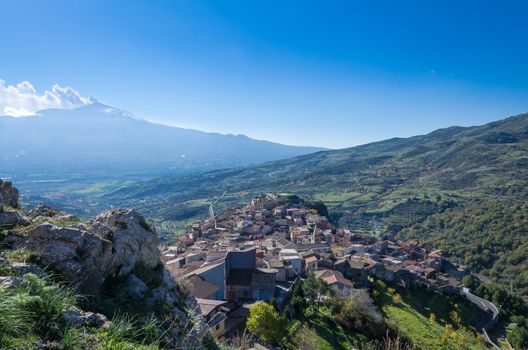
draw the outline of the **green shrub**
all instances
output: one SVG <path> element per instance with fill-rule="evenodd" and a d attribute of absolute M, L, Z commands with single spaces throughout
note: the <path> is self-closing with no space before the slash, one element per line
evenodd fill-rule
<path fill-rule="evenodd" d="M 117 341 L 122 341 L 137 338 L 140 333 L 138 330 L 137 325 L 138 322 L 131 317 L 124 315 L 115 315 L 112 319 L 110 326 L 107 331 L 107 335 L 108 337 Z"/>
<path fill-rule="evenodd" d="M 87 348 L 90 346 L 88 340 L 83 334 L 81 330 L 76 328 L 66 328 L 61 335 L 61 340 L 58 346 L 60 350 L 82 350 Z"/>
<path fill-rule="evenodd" d="M 15 274 L 15 270 L 9 265 L 8 264 L 1 261 L 0 262 L 0 276 L 14 276 Z"/>
<path fill-rule="evenodd" d="M 17 296 L 13 291 L 0 287 L 0 348 L 4 348 L 11 338 L 22 336 L 30 329 L 33 314 L 24 308 L 18 303 Z"/>
<path fill-rule="evenodd" d="M 112 318 L 112 322 L 110 326 L 103 334 L 103 342 L 99 349 L 104 350 L 117 350 L 140 349 L 158 349 L 164 335 L 163 329 L 161 323 L 153 316 L 149 316 L 142 320 L 137 319 L 124 314 L 120 315 L 116 315 Z"/>
<path fill-rule="evenodd" d="M 18 305 L 25 310 L 34 313 L 35 330 L 40 334 L 47 334 L 52 326 L 58 319 L 61 312 L 71 307 L 76 305 L 80 298 L 72 289 L 61 283 L 52 283 L 48 277 L 39 277 L 31 273 L 24 275 L 24 282 L 17 286 L 16 291 L 16 297 Z"/>

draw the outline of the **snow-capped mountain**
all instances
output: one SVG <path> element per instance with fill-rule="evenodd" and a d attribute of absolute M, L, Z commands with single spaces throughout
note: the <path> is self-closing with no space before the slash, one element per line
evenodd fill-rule
<path fill-rule="evenodd" d="M 0 116 L 0 175 L 12 177 L 31 176 L 50 178 L 58 177 L 107 176 L 140 177 L 161 174 L 178 174 L 204 170 L 235 167 L 296 156 L 322 150 L 318 148 L 289 146 L 265 141 L 255 140 L 242 135 L 233 136 L 167 126 L 149 122 L 130 113 L 95 101 L 95 102 L 72 110 L 50 109 L 38 112 L 36 116 L 17 118 Z"/>

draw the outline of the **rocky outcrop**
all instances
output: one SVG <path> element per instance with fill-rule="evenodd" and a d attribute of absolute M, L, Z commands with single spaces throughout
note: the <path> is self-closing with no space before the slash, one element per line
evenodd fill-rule
<path fill-rule="evenodd" d="M 65 213 L 64 212 L 48 206 L 46 205 L 39 205 L 33 209 L 28 212 L 28 216 L 33 219 L 40 217 L 46 217 L 53 218 L 59 220 L 79 220 L 74 215 Z"/>
<path fill-rule="evenodd" d="M 103 315 L 98 313 L 88 312 L 83 311 L 75 307 L 71 307 L 70 309 L 66 310 L 61 313 L 61 319 L 63 323 L 66 327 L 72 327 L 76 328 L 85 327 L 105 327 L 108 323 L 108 319 Z"/>
<path fill-rule="evenodd" d="M 145 314 L 162 313 L 159 317 L 172 326 L 162 332 L 170 338 L 164 337 L 168 348 L 200 348 L 208 332 L 208 328 L 194 299 L 185 295 L 171 275 L 166 270 L 160 259 L 159 242 L 156 232 L 141 215 L 131 209 L 116 209 L 104 212 L 92 220 L 85 223 L 78 222 L 75 217 L 47 206 L 40 206 L 30 211 L 26 220 L 23 210 L 7 207 L 18 206 L 18 191 L 9 183 L 2 182 L 2 194 L 0 203 L 6 204 L 6 209 L 0 211 L 0 225 L 4 222 L 10 225 L 7 237 L 2 240 L 2 247 L 14 250 L 27 249 L 37 256 L 37 260 L 30 263 L 10 261 L 0 257 L 0 262 L 9 268 L 13 276 L 0 276 L 0 285 L 4 288 L 14 288 L 29 272 L 44 274 L 49 270 L 59 274 L 83 295 L 89 310 L 107 312 L 96 304 L 100 298 L 109 298 L 117 306 L 124 296 L 127 301 L 139 305 Z M 84 328 L 107 327 L 110 323 L 104 315 L 72 307 L 61 312 L 60 322 L 66 327 Z M 31 225 L 21 230 L 19 226 L 22 223 Z"/>
<path fill-rule="evenodd" d="M 29 230 L 24 246 L 39 253 L 41 262 L 44 266 L 49 266 L 60 272 L 65 279 L 73 283 L 81 293 L 95 296 L 107 277 L 127 276 L 138 264 L 148 269 L 153 269 L 160 263 L 157 233 L 144 224 L 145 220 L 140 214 L 130 209 L 116 209 L 100 215 L 88 225 L 80 224 L 74 227 L 60 227 L 50 223 L 41 224 Z"/>
<path fill-rule="evenodd" d="M 17 189 L 13 187 L 11 182 L 0 180 L 0 227 L 11 227 L 17 225 L 23 225 L 27 224 L 27 219 L 20 215 L 17 211 L 11 210 L 4 210 L 4 206 L 13 208 L 14 209 L 18 208 L 19 204 L 19 193 Z"/>
<path fill-rule="evenodd" d="M 4 181 L 0 180 L 0 198 L 2 198 L 1 203 L 2 201 L 4 206 L 5 205 L 14 208 L 18 208 L 19 206 L 19 191 L 14 187 L 10 181 Z"/>
<path fill-rule="evenodd" d="M 1 212 L 0 213 L 0 227 L 5 226 L 10 227 L 18 225 L 28 225 L 28 219 L 22 216 L 17 212 L 15 211 L 3 211 Z"/>

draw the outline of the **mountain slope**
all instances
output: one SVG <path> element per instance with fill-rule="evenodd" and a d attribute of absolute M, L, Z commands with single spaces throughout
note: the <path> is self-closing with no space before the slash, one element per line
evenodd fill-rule
<path fill-rule="evenodd" d="M 226 196 L 217 204 L 220 208 L 241 203 L 258 193 L 268 191 L 281 191 L 294 192 L 312 200 L 321 200 L 329 206 L 332 219 L 337 223 L 359 231 L 375 233 L 390 232 L 409 237 L 431 241 L 443 247 L 453 259 L 502 283 L 528 294 L 527 278 L 518 272 L 528 270 L 528 252 L 522 247 L 527 245 L 528 171 L 528 115 L 526 114 L 477 127 L 453 127 L 406 139 L 393 139 L 342 150 L 322 152 L 240 169 L 218 171 L 192 176 L 161 179 L 132 184 L 99 199 L 99 203 L 109 202 L 134 206 L 145 212 L 167 232 L 198 216 L 205 216 L 210 202 L 226 190 Z M 510 209 L 516 213 L 505 214 Z"/>
<path fill-rule="evenodd" d="M 261 162 L 297 156 L 321 150 L 320 148 L 288 146 L 270 142 L 254 140 L 242 135 L 237 136 L 208 133 L 151 123 L 136 117 L 129 113 L 97 102 L 72 110 L 49 110 L 41 111 L 38 116 L 23 118 L 0 117 L 0 163 L 1 175 L 5 177 L 14 176 L 21 178 L 32 176 L 40 179 L 63 179 L 95 177 L 125 177 L 142 178 L 170 174 L 174 175 L 223 168 L 244 166 Z"/>
<path fill-rule="evenodd" d="M 164 207 L 163 202 L 179 203 L 187 201 L 209 200 L 227 190 L 227 201 L 240 201 L 254 193 L 265 191 L 288 191 L 324 201 L 333 209 L 334 217 L 343 224 L 352 224 L 357 228 L 372 229 L 371 218 L 382 220 L 382 213 L 398 210 L 408 199 L 416 200 L 425 196 L 439 195 L 444 202 L 451 201 L 457 202 L 472 198 L 478 194 L 481 198 L 526 199 L 526 186 L 528 167 L 528 114 L 477 127 L 462 128 L 454 127 L 435 131 L 429 134 L 403 139 L 393 139 L 342 150 L 322 152 L 240 169 L 225 170 L 184 177 L 158 179 L 128 186 L 107 197 L 127 202 L 141 201 L 141 206 L 155 214 L 158 207 Z M 174 212 L 169 205 L 164 211 L 164 218 Z"/>

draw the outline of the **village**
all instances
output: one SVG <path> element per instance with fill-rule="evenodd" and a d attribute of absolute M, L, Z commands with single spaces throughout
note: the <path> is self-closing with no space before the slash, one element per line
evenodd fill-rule
<path fill-rule="evenodd" d="M 374 279 L 379 279 L 408 288 L 420 287 L 448 293 L 460 293 L 462 289 L 461 277 L 451 271 L 447 274 L 441 251 L 423 243 L 398 241 L 391 235 L 386 235 L 380 239 L 373 236 L 360 235 L 343 228 L 336 228 L 315 207 L 295 196 L 269 193 L 255 198 L 248 205 L 231 209 L 220 215 L 214 215 L 203 221 L 194 223 L 188 233 L 179 237 L 178 244 L 162 247 L 162 259 L 173 277 L 187 284 L 211 330 L 215 337 L 227 337 L 243 329 L 251 306 L 261 301 L 272 301 L 282 307 L 286 303 L 297 280 L 312 274 L 324 281 L 335 295 L 347 296 L 356 288 L 367 288 Z"/>

